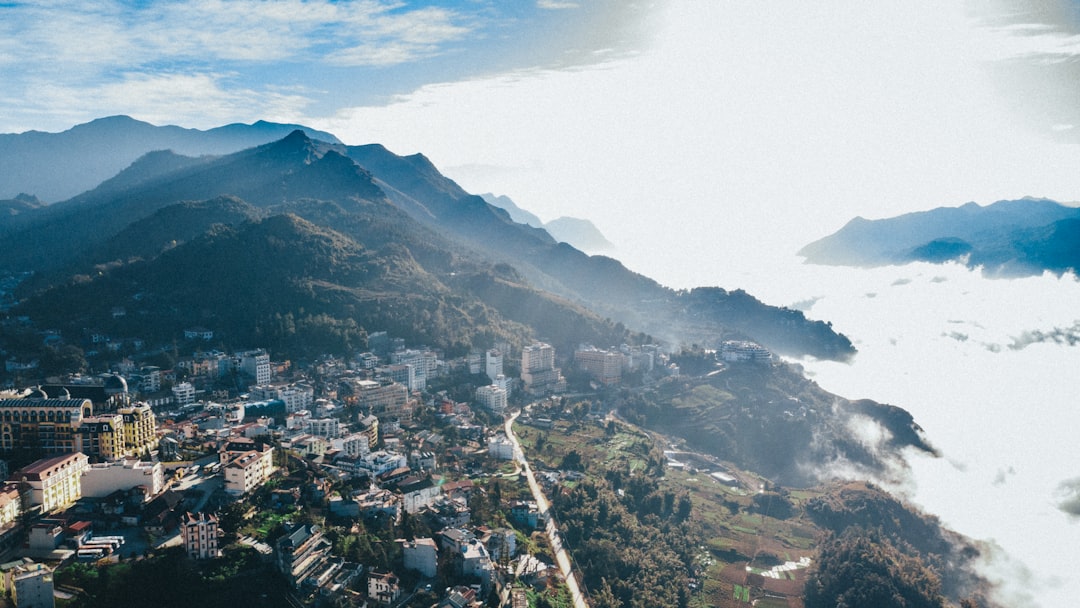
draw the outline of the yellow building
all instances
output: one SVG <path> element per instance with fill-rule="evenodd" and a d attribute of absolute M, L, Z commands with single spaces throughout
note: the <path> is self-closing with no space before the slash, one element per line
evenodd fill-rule
<path fill-rule="evenodd" d="M 89 399 L 52 399 L 47 397 L 43 391 L 38 390 L 21 399 L 0 399 L 0 451 L 9 452 L 19 449 L 39 450 L 44 453 L 68 453 L 77 451 L 77 430 L 83 419 L 93 415 L 93 405 Z"/>
<path fill-rule="evenodd" d="M 81 480 L 83 473 L 89 466 L 89 458 L 83 453 L 73 453 L 40 460 L 28 465 L 11 475 L 10 481 L 17 484 L 26 484 L 30 493 L 30 506 L 40 506 L 45 513 L 68 507 L 81 497 Z"/>
<path fill-rule="evenodd" d="M 78 450 L 96 461 L 103 460 L 113 460 L 124 457 L 127 453 L 125 440 L 126 432 L 123 416 L 117 413 L 89 417 L 84 419 L 78 430 L 79 438 L 77 445 Z"/>
<path fill-rule="evenodd" d="M 139 456 L 148 450 L 157 449 L 156 420 L 154 414 L 149 405 L 142 403 L 119 409 L 117 413 L 123 416 L 124 440 L 124 446 L 128 454 L 132 456 Z"/>
<path fill-rule="evenodd" d="M 17 484 L 9 482 L 0 487 L 0 530 L 4 529 L 7 525 L 16 521 L 21 513 L 21 498 Z"/>

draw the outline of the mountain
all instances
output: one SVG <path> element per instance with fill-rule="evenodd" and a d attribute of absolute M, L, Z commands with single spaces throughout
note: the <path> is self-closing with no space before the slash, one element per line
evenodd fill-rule
<path fill-rule="evenodd" d="M 561 217 L 544 224 L 537 216 L 517 206 L 515 202 L 507 196 L 487 193 L 480 195 L 489 204 L 507 211 L 513 221 L 535 227 L 544 229 L 557 241 L 567 243 L 582 251 L 597 252 L 615 248 L 591 221 L 584 219 L 569 217 Z"/>
<path fill-rule="evenodd" d="M 505 195 L 497 195 L 490 193 L 485 193 L 480 195 L 485 201 L 494 206 L 507 211 L 513 221 L 535 227 L 540 228 L 545 227 L 541 219 L 530 212 L 517 206 L 517 204 L 509 197 Z"/>
<path fill-rule="evenodd" d="M 585 251 L 597 251 L 608 250 L 614 247 L 591 221 L 577 218 L 563 216 L 544 224 L 544 228 L 558 241 L 570 244 L 576 248 Z"/>
<path fill-rule="evenodd" d="M 125 116 L 112 116 L 81 124 L 59 133 L 32 131 L 19 134 L 0 134 L 0 165 L 5 169 L 0 174 L 0 199 L 12 197 L 22 191 L 52 202 L 64 200 L 91 188 L 120 171 L 147 152 L 170 149 L 180 155 L 215 155 L 226 154 L 279 139 L 298 128 L 321 141 L 340 143 L 333 135 L 298 125 L 282 124 L 260 121 L 253 124 L 232 124 L 203 131 L 175 126 L 157 126 Z"/>
<path fill-rule="evenodd" d="M 6 200 L 0 200 L 0 216 L 15 216 L 28 211 L 44 206 L 46 204 L 35 196 L 20 193 L 12 199 Z"/>
<path fill-rule="evenodd" d="M 959 207 L 945 207 L 878 220 L 854 219 L 834 234 L 804 246 L 798 253 L 809 263 L 832 265 L 865 266 L 898 265 L 917 261 L 934 262 L 959 261 L 973 268 L 982 267 L 987 274 L 1006 276 L 1039 274 L 1047 270 L 1057 273 L 1080 270 L 1080 209 L 1047 199 L 1024 198 L 1000 201 L 984 207 L 972 202 Z"/>
<path fill-rule="evenodd" d="M 397 156 L 379 145 L 349 146 L 315 140 L 298 130 L 277 141 L 218 157 L 183 157 L 171 152 L 148 153 L 96 188 L 62 202 L 23 213 L 0 225 L 0 236 L 23 245 L 0 250 L 0 268 L 38 271 L 25 289 L 39 290 L 71 283 L 59 277 L 85 276 L 139 260 L 188 241 L 208 224 L 190 219 L 139 224 L 170 205 L 234 197 L 259 212 L 234 210 L 225 225 L 233 225 L 246 214 L 261 217 L 286 213 L 335 231 L 371 250 L 404 250 L 431 275 L 479 297 L 480 293 L 504 303 L 501 313 L 508 319 L 525 325 L 543 319 L 544 327 L 532 327 L 538 336 L 560 335 L 570 339 L 566 315 L 594 320 L 611 319 L 615 330 L 595 328 L 587 334 L 615 338 L 627 328 L 676 344 L 717 340 L 729 337 L 754 337 L 777 352 L 843 359 L 854 352 L 849 341 L 822 322 L 808 320 L 801 312 L 768 306 L 742 292 L 713 289 L 702 292 L 676 292 L 629 270 L 612 258 L 588 255 L 567 244 L 557 242 L 544 230 L 513 222 L 506 212 L 463 190 L 421 155 Z M 513 305 L 507 292 L 544 304 L 532 308 Z M 115 248 L 115 243 L 138 242 L 143 232 L 154 235 L 144 247 Z"/>

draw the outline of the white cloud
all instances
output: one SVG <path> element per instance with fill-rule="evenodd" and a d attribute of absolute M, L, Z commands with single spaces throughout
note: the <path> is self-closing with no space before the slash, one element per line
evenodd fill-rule
<path fill-rule="evenodd" d="M 537 7 L 546 10 L 558 10 L 575 9 L 580 8 L 579 2 L 552 0 L 537 0 Z"/>
<path fill-rule="evenodd" d="M 612 241 L 626 245 L 632 267 L 658 277 L 677 268 L 699 268 L 696 251 L 721 251 L 726 261 L 713 272 L 767 255 L 787 256 L 807 242 L 836 230 L 853 216 L 880 217 L 943 205 L 1041 194 L 1067 201 L 1080 198 L 1079 151 L 1047 141 L 1015 125 L 984 70 L 988 39 L 959 8 L 930 2 L 875 5 L 861 8 L 838 2 L 788 5 L 784 11 L 763 13 L 758 5 L 735 3 L 671 3 L 656 46 L 636 56 L 573 70 L 533 70 L 462 82 L 426 86 L 383 107 L 352 108 L 316 125 L 354 143 L 377 141 L 403 154 L 421 151 L 442 167 L 468 167 L 455 176 L 468 190 L 506 194 L 541 217 L 588 216 Z"/>
<path fill-rule="evenodd" d="M 40 92 L 37 112 L 61 115 L 75 107 L 80 114 L 89 111 L 92 115 L 125 114 L 156 124 L 182 124 L 193 127 L 208 128 L 228 122 L 246 119 L 252 112 L 269 120 L 281 120 L 301 113 L 311 100 L 300 93 L 268 89 L 254 90 L 227 86 L 228 77 L 216 74 L 155 74 L 129 73 L 116 80 L 89 87 L 71 87 L 42 81 L 35 86 Z"/>

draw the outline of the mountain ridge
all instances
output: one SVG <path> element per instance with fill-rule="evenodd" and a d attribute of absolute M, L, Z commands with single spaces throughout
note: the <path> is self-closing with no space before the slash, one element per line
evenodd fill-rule
<path fill-rule="evenodd" d="M 981 267 L 986 274 L 994 276 L 1024 276 L 1049 271 L 1059 274 L 1080 269 L 1080 249 L 1076 245 L 1076 220 L 1080 219 L 1080 208 L 1063 204 L 1049 199 L 1028 197 L 1021 199 L 1000 201 L 984 206 L 972 202 L 956 207 L 943 207 L 876 220 L 856 217 L 832 234 L 802 247 L 797 253 L 812 264 L 862 266 L 900 265 L 918 261 L 938 263 L 956 261 L 973 268 Z"/>
<path fill-rule="evenodd" d="M 94 187 L 117 173 L 147 152 L 170 149 L 179 154 L 190 156 L 226 154 L 279 139 L 298 128 L 320 140 L 340 144 L 339 140 L 332 134 L 301 125 L 274 123 L 261 120 L 251 124 L 235 123 L 206 130 L 190 129 L 173 125 L 158 126 L 123 115 L 115 115 L 76 125 L 59 133 L 32 131 L 16 134 L 0 134 L 0 163 L 5 169 L 0 175 L 0 199 L 10 198 L 22 191 L 50 202 L 65 200 Z"/>
<path fill-rule="evenodd" d="M 849 340 L 819 321 L 810 321 L 800 312 L 770 307 L 737 291 L 713 290 L 708 298 L 693 298 L 690 293 L 676 292 L 628 269 L 612 258 L 588 255 L 567 244 L 556 242 L 546 231 L 513 222 L 504 211 L 471 194 L 446 177 L 423 155 L 397 156 L 379 145 L 347 146 L 315 140 L 295 129 L 282 139 L 225 155 L 184 159 L 168 153 L 152 153 L 94 189 L 65 201 L 19 215 L 19 222 L 0 224 L 4 236 L 26 244 L 0 252 L 0 265 L 12 269 L 34 268 L 55 272 L 82 259 L 82 264 L 116 263 L 117 259 L 88 261 L 83 256 L 132 224 L 176 203 L 231 196 L 272 214 L 301 210 L 317 222 L 324 211 L 325 221 L 359 230 L 352 237 L 389 243 L 372 229 L 375 225 L 400 237 L 399 243 L 436 272 L 457 272 L 453 264 L 467 261 L 511 265 L 527 285 L 626 326 L 676 344 L 700 340 L 702 336 L 766 336 L 760 340 L 776 351 L 842 359 L 854 352 Z M 176 241 L 188 241 L 191 234 L 177 234 Z M 312 206 L 316 200 L 323 203 L 322 212 Z M 440 258 L 459 260 L 445 263 Z"/>

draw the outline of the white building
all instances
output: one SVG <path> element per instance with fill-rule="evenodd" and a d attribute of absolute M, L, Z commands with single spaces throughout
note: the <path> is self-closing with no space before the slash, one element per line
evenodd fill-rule
<path fill-rule="evenodd" d="M 236 358 L 236 368 L 243 373 L 254 380 L 254 384 L 261 385 L 267 384 L 271 381 L 272 375 L 272 370 L 268 353 L 263 349 L 256 349 L 237 353 Z"/>
<path fill-rule="evenodd" d="M 434 578 L 437 574 L 438 551 L 435 541 L 430 538 L 419 538 L 404 542 L 403 549 L 404 565 L 406 569 L 415 571 L 427 578 Z"/>
<path fill-rule="evenodd" d="M 89 465 L 89 458 L 83 453 L 75 453 L 39 460 L 13 473 L 10 481 L 27 483 L 30 488 L 30 505 L 41 506 L 42 512 L 47 513 L 70 505 L 82 497 L 82 474 Z"/>
<path fill-rule="evenodd" d="M 273 448 L 265 445 L 262 450 L 253 450 L 235 454 L 226 452 L 221 454 L 223 459 L 230 458 L 223 468 L 225 481 L 225 491 L 232 496 L 243 496 L 255 490 L 268 480 L 274 471 L 272 456 Z"/>
<path fill-rule="evenodd" d="M 343 424 L 335 418 L 321 418 L 319 419 L 312 419 L 308 420 L 305 426 L 306 432 L 310 434 L 328 439 L 332 439 L 340 437 L 344 434 L 345 429 Z"/>
<path fill-rule="evenodd" d="M 514 452 L 514 444 L 505 434 L 499 433 L 489 439 L 488 444 L 489 455 L 494 458 L 502 460 L 513 460 L 515 456 Z"/>
<path fill-rule="evenodd" d="M 146 490 L 145 499 L 149 500 L 164 490 L 164 477 L 161 462 L 144 462 L 135 460 L 91 464 L 83 472 L 81 483 L 83 497 L 102 498 L 119 490 L 129 490 L 142 485 Z"/>
<path fill-rule="evenodd" d="M 178 406 L 185 406 L 195 402 L 196 388 L 190 383 L 185 381 L 174 385 L 171 390 L 175 401 Z"/>
<path fill-rule="evenodd" d="M 491 349 L 485 352 L 485 372 L 489 379 L 494 382 L 498 376 L 503 375 L 503 356 L 501 351 L 497 349 Z"/>
<path fill-rule="evenodd" d="M 284 402 L 287 414 L 303 410 L 309 410 L 313 408 L 314 400 L 314 390 L 312 386 L 303 383 L 295 384 L 261 384 L 248 389 L 252 399 L 259 400 L 267 400 L 278 399 Z"/>
<path fill-rule="evenodd" d="M 332 449 L 339 450 L 352 457 L 357 457 L 364 456 L 370 453 L 370 440 L 368 435 L 363 433 L 351 433 L 342 437 L 334 438 L 330 441 Z"/>
<path fill-rule="evenodd" d="M 721 350 L 721 358 L 727 362 L 742 362 L 746 361 L 759 362 L 767 362 L 772 359 L 772 355 L 770 351 L 756 343 L 748 341 L 742 341 L 730 340 L 722 343 Z"/>
<path fill-rule="evenodd" d="M 476 389 L 476 399 L 479 405 L 497 415 L 504 415 L 508 404 L 508 394 L 506 390 L 494 384 L 486 386 L 483 386 Z"/>
<path fill-rule="evenodd" d="M 555 349 L 550 345 L 545 343 L 537 342 L 524 348 L 522 352 L 521 367 L 521 377 L 527 392 L 534 394 L 544 394 L 565 391 L 566 383 L 560 371 L 555 366 Z"/>

